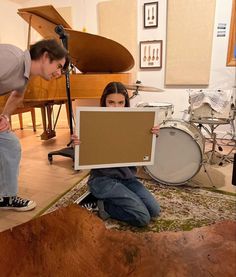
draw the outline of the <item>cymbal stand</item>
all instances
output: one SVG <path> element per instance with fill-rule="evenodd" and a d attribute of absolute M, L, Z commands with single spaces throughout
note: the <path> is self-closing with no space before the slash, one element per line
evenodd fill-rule
<path fill-rule="evenodd" d="M 136 82 L 137 86 L 136 87 L 134 91 L 133 92 L 132 96 L 128 98 L 131 99 L 132 99 L 136 97 L 139 93 L 139 86 L 138 85 L 141 84 L 141 83 L 142 82 L 137 80 Z"/>
<path fill-rule="evenodd" d="M 131 99 L 135 98 L 138 94 L 138 86 L 133 93 L 131 97 L 128 98 Z"/>

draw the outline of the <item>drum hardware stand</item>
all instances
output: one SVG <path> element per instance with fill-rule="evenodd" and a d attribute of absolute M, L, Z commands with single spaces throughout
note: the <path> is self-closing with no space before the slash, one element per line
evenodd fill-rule
<path fill-rule="evenodd" d="M 138 95 L 139 95 L 139 86 L 138 85 L 141 84 L 141 83 L 142 82 L 137 80 L 136 82 L 137 86 L 136 87 L 134 91 L 133 92 L 132 96 L 130 97 L 129 98 L 129 99 L 133 99 L 134 98 Z"/>
<path fill-rule="evenodd" d="M 214 186 L 214 188 L 217 187 L 213 184 L 215 183 L 213 182 L 211 177 L 206 168 L 206 164 L 207 162 L 204 163 L 203 161 L 202 165 L 204 169 L 205 174 L 206 173 L 209 180 L 213 188 Z"/>
<path fill-rule="evenodd" d="M 225 155 L 223 155 L 219 162 L 219 165 L 222 166 L 224 162 L 228 162 L 231 163 L 232 162 L 230 158 L 229 157 L 234 150 L 236 149 L 236 145 L 235 145 L 233 146 L 232 146 L 231 150 Z"/>
<path fill-rule="evenodd" d="M 214 131 L 219 125 L 220 124 L 213 125 L 215 124 L 208 124 L 210 128 L 210 132 L 209 129 L 207 127 L 202 124 L 200 124 L 197 126 L 201 129 L 202 128 L 209 134 L 212 141 L 212 149 L 204 153 L 207 158 L 207 160 L 206 162 L 210 164 L 219 164 L 219 161 L 216 161 L 222 158 L 222 154 L 217 151 L 216 150 L 216 146 L 218 146 L 219 151 L 223 151 L 222 147 L 217 143 L 216 133 Z M 216 155 L 218 152 L 218 156 Z"/>
<path fill-rule="evenodd" d="M 231 149 L 227 154 L 223 155 L 221 159 L 220 160 L 219 165 L 223 165 L 224 162 L 231 162 L 233 161 L 229 158 L 231 154 L 236 148 L 236 144 L 235 129 L 233 120 L 231 120 L 230 125 L 231 123 L 232 130 L 230 134 L 232 138 L 230 139 L 233 141 L 233 145 L 231 145 L 232 147 Z"/>
<path fill-rule="evenodd" d="M 231 161 L 231 159 L 229 157 L 234 150 L 235 150 L 236 144 L 234 137 L 233 136 L 234 145 L 232 145 L 232 149 L 226 154 L 218 153 L 220 152 L 216 151 L 216 146 L 218 146 L 219 151 L 223 151 L 223 149 L 217 142 L 216 134 L 214 131 L 219 125 L 218 123 L 215 127 L 214 124 L 209 124 L 210 128 L 210 132 L 208 129 L 208 128 L 201 124 L 199 124 L 198 127 L 202 128 L 209 134 L 212 141 L 212 149 L 204 153 L 207 158 L 207 160 L 206 162 L 210 164 L 217 164 L 220 166 L 221 166 L 226 162 L 230 163 Z M 233 133 L 234 131 L 234 125 L 233 127 Z"/>
<path fill-rule="evenodd" d="M 68 105 L 69 117 L 70 136 L 71 135 L 73 134 L 73 127 L 72 120 L 73 116 L 72 105 L 70 94 L 70 78 L 69 69 L 67 69 L 65 74 L 66 80 L 66 89 Z M 51 165 L 53 160 L 52 156 L 55 155 L 62 155 L 62 156 L 71 158 L 74 162 L 74 149 L 75 148 L 71 147 L 72 141 L 70 141 L 67 145 L 67 147 L 57 151 L 53 151 L 49 153 L 48 154 L 48 159 Z M 65 31 L 62 25 L 57 25 L 55 28 L 55 32 L 58 34 L 62 42 L 64 47 L 68 50 L 68 35 Z"/>

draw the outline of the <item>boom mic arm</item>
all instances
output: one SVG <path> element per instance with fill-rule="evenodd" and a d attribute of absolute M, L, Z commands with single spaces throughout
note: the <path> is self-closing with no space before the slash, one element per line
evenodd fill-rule
<path fill-rule="evenodd" d="M 70 36 L 66 33 L 64 27 L 61 25 L 57 25 L 54 30 L 59 36 L 62 42 L 64 47 L 68 50 L 68 38 Z"/>

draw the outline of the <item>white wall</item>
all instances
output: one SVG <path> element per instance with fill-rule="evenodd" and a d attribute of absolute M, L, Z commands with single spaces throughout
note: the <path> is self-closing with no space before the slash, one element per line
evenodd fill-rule
<path fill-rule="evenodd" d="M 27 39 L 24 26 L 23 21 L 17 14 L 17 10 L 21 7 L 19 4 L 6 0 L 2 1 L 0 1 L 0 27 L 1 25 L 0 32 L 0 43 L 5 43 L 14 44 L 23 49 L 25 49 L 27 45 Z"/>
<path fill-rule="evenodd" d="M 151 0 L 139 0 L 138 11 L 139 15 L 138 16 L 139 20 L 138 29 L 138 41 L 155 40 L 163 40 L 163 62 L 162 69 L 149 71 L 149 70 L 139 70 L 137 77 L 144 85 L 157 87 L 166 90 L 162 93 L 140 92 L 140 95 L 133 99 L 132 105 L 135 105 L 139 102 L 168 102 L 174 104 L 174 118 L 182 118 L 184 109 L 185 111 L 189 107 L 187 88 L 173 88 L 169 89 L 165 87 L 164 83 L 165 71 L 165 60 L 166 38 L 166 26 L 167 4 L 167 0 L 158 0 L 159 6 L 159 23 L 157 28 L 143 29 L 143 4 L 149 2 L 154 2 Z M 210 80 L 209 85 L 206 89 L 232 89 L 232 86 L 235 85 L 235 67 L 226 67 L 226 61 L 231 14 L 232 0 L 216 0 L 216 7 L 213 42 L 211 67 Z M 216 37 L 217 25 L 219 23 L 227 23 L 227 31 L 225 37 Z M 216 130 L 219 136 L 223 136 L 225 132 L 230 131 L 230 125 L 220 125 Z"/>

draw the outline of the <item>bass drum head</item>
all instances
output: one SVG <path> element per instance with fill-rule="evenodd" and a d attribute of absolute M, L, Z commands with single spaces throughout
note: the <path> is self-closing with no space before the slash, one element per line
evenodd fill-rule
<path fill-rule="evenodd" d="M 184 184 L 196 174 L 200 170 L 202 159 L 202 153 L 201 149 L 199 145 L 190 134 L 180 129 L 175 128 L 171 127 L 164 127 L 160 129 L 159 135 L 156 141 L 155 157 L 154 164 L 150 166 L 146 166 L 145 169 L 150 176 L 154 179 L 158 181 L 163 184 L 171 185 Z"/>

